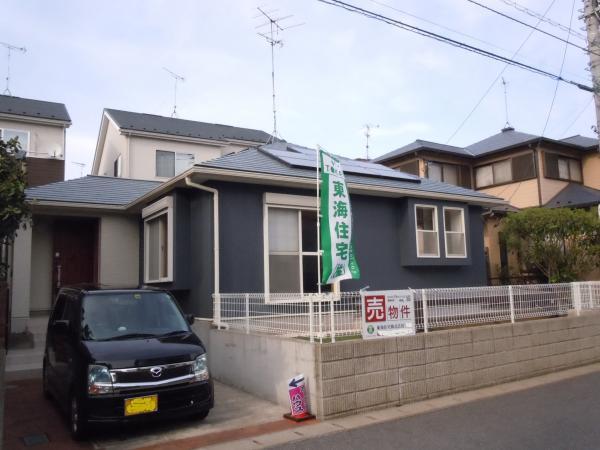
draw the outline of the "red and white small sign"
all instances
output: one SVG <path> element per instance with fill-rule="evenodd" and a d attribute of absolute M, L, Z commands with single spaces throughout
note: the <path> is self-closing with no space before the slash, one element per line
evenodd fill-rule
<path fill-rule="evenodd" d="M 368 339 L 392 336 L 410 335 L 416 333 L 414 306 L 414 299 L 410 290 L 401 290 L 399 291 L 385 291 L 363 292 L 361 295 L 363 309 L 362 320 L 362 331 L 363 339 Z"/>

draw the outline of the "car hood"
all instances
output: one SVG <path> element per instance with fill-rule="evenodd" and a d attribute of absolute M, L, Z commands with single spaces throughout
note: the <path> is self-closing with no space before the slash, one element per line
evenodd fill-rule
<path fill-rule="evenodd" d="M 193 360 L 199 355 L 206 352 L 199 338 L 193 332 L 161 338 L 151 338 L 105 341 L 83 341 L 82 344 L 89 363 L 105 364 L 113 369 L 135 367 L 142 367 L 169 364 Z"/>

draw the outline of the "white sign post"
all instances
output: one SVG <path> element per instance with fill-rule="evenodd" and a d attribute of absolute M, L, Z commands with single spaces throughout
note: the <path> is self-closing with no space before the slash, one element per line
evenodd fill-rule
<path fill-rule="evenodd" d="M 410 290 L 399 290 L 395 291 L 373 291 L 361 293 L 362 311 L 362 339 L 384 338 L 382 337 L 412 335 L 416 333 L 414 303 L 414 299 Z"/>

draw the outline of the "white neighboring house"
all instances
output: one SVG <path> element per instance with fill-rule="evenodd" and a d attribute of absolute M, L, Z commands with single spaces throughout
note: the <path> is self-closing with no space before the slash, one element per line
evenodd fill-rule
<path fill-rule="evenodd" d="M 181 173 L 196 163 L 212 159 L 250 147 L 264 144 L 272 140 L 272 136 L 263 131 L 245 128 L 180 119 L 148 114 L 109 109 L 104 109 L 91 174 L 96 175 L 148 180 L 165 181 Z"/>
<path fill-rule="evenodd" d="M 17 137 L 22 149 L 26 152 L 27 170 L 27 180 L 30 187 L 64 180 L 66 130 L 71 124 L 71 119 L 64 104 L 10 96 L 0 95 L 0 138 L 6 141 Z"/>

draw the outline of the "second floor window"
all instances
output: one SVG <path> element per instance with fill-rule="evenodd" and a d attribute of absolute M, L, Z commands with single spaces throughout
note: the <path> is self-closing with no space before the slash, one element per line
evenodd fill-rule
<path fill-rule="evenodd" d="M 475 168 L 475 188 L 481 188 L 521 181 L 536 177 L 536 169 L 533 157 L 533 153 L 527 153 L 480 166 Z"/>
<path fill-rule="evenodd" d="M 545 175 L 547 178 L 551 178 L 568 181 L 582 182 L 582 175 L 581 164 L 579 160 L 552 153 L 545 152 L 544 155 L 545 156 L 544 161 Z"/>
<path fill-rule="evenodd" d="M 27 152 L 29 151 L 29 132 L 22 130 L 4 129 L 0 129 L 0 139 L 6 142 L 12 139 L 16 138 L 21 146 L 21 150 Z"/>
<path fill-rule="evenodd" d="M 427 178 L 435 181 L 439 181 L 458 186 L 460 186 L 471 189 L 471 176 L 470 167 L 457 164 L 452 164 L 429 161 L 427 163 Z"/>
<path fill-rule="evenodd" d="M 195 161 L 194 155 L 186 153 L 178 153 L 170 151 L 156 150 L 156 177 L 172 177 L 183 172 L 193 165 Z"/>
<path fill-rule="evenodd" d="M 122 175 L 122 159 L 120 154 L 115 160 L 114 162 L 113 169 L 113 173 L 114 177 L 121 177 Z"/>

